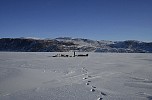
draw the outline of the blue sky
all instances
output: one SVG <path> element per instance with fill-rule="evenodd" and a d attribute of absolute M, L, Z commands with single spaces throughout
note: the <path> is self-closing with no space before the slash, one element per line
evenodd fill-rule
<path fill-rule="evenodd" d="M 0 38 L 9 37 L 28 37 L 49 38 L 62 37 L 87 38 L 97 40 L 133 40 L 148 41 L 152 41 L 152 0 L 0 0 Z"/>

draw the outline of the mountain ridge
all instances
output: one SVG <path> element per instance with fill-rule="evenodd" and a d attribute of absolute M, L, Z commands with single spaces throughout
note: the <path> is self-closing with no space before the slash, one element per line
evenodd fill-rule
<path fill-rule="evenodd" d="M 0 41 L 0 51 L 6 51 L 25 52 L 68 52 L 72 51 L 85 52 L 105 52 L 124 53 L 152 53 L 152 42 L 144 42 L 135 40 L 117 41 L 99 40 L 95 40 L 79 38 L 63 37 L 61 37 L 53 39 L 49 39 L 31 38 L 32 37 L 27 38 L 21 37 L 23 38 L 1 38 Z"/>

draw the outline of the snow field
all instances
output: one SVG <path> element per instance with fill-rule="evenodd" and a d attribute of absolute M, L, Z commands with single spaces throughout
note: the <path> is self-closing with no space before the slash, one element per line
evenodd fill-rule
<path fill-rule="evenodd" d="M 125 53 L 121 54 L 117 53 L 89 53 L 89 57 L 51 57 L 58 53 L 54 52 L 52 53 L 46 52 L 48 53 L 35 52 L 31 53 L 27 52 L 1 52 L 0 55 L 0 100 L 119 100 L 117 99 L 124 100 L 152 100 L 152 66 L 152 54 L 149 53 L 145 54 L 129 54 Z M 62 53 L 72 55 L 74 54 L 70 52 L 68 53 Z M 83 54 L 82 52 L 78 54 Z"/>

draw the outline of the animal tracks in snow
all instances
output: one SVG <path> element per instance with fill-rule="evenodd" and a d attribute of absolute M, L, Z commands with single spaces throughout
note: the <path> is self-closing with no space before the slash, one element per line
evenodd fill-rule
<path fill-rule="evenodd" d="M 82 72 L 87 73 L 87 74 L 83 74 L 87 77 L 83 77 L 83 80 L 87 80 L 87 82 L 85 83 L 88 87 L 89 85 L 91 89 L 90 88 L 90 92 L 95 92 L 97 90 L 95 89 L 100 90 L 96 88 L 98 87 L 91 85 L 91 81 L 92 82 L 90 79 L 94 78 L 90 75 L 88 75 L 88 70 L 84 67 L 82 69 Z M 100 92 L 99 96 L 101 96 L 96 99 L 99 100 L 103 100 L 103 98 L 102 97 L 107 95 L 107 94 L 101 91 Z"/>

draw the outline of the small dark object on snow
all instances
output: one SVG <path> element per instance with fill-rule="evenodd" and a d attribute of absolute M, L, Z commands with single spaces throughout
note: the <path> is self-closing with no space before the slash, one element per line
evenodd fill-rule
<path fill-rule="evenodd" d="M 88 56 L 88 54 L 84 55 L 82 54 L 76 55 L 79 57 L 83 57 Z"/>

